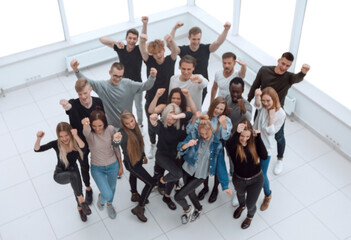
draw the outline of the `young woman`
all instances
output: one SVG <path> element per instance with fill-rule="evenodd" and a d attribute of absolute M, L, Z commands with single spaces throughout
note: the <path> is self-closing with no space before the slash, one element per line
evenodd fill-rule
<path fill-rule="evenodd" d="M 150 116 L 150 121 L 152 125 L 151 130 L 158 134 L 158 139 L 156 157 L 156 165 L 168 171 L 169 173 L 159 179 L 159 189 L 160 193 L 164 192 L 163 200 L 172 211 L 176 209 L 175 203 L 171 200 L 170 195 L 176 181 L 180 179 L 183 175 L 180 161 L 177 157 L 177 143 L 185 139 L 186 135 L 186 131 L 185 129 L 188 122 L 192 116 L 191 112 L 182 113 L 180 107 L 174 103 L 170 103 L 163 109 L 161 120 L 158 120 L 158 115 L 155 113 Z M 161 184 L 166 184 L 164 191 Z"/>
<path fill-rule="evenodd" d="M 100 110 L 95 110 L 91 113 L 90 118 L 82 118 L 83 130 L 83 135 L 85 136 L 88 143 L 91 154 L 91 174 L 97 185 L 100 191 L 97 202 L 97 206 L 100 211 L 102 211 L 106 203 L 109 217 L 112 219 L 116 218 L 116 212 L 113 205 L 112 205 L 116 188 L 117 178 L 119 176 L 123 173 L 123 168 L 121 163 L 121 159 L 116 156 L 120 155 L 118 148 L 112 148 L 113 135 L 115 134 L 115 129 L 112 125 L 108 125 L 104 112 Z"/>
<path fill-rule="evenodd" d="M 232 179 L 239 202 L 239 207 L 234 212 L 233 217 L 236 219 L 240 217 L 242 212 L 246 206 L 248 210 L 247 217 L 241 225 L 241 228 L 245 229 L 249 227 L 252 219 L 256 211 L 256 203 L 262 188 L 264 181 L 263 174 L 261 168 L 260 161 L 265 161 L 268 157 L 266 149 L 261 139 L 259 131 L 253 129 L 252 126 L 248 120 L 243 120 L 238 125 L 236 131 L 226 144 L 228 152 L 234 165 L 234 174 Z"/>
<path fill-rule="evenodd" d="M 222 97 L 216 97 L 209 107 L 208 112 L 202 117 L 208 116 L 211 122 L 214 129 L 214 133 L 218 139 L 223 142 L 229 139 L 231 132 L 232 128 L 232 124 L 230 118 L 226 116 L 227 108 L 227 104 L 226 100 Z M 215 202 L 217 198 L 218 194 L 218 187 L 219 183 L 218 178 L 215 174 L 215 179 L 213 189 L 208 200 L 210 204 L 211 203 Z M 199 192 L 198 196 L 199 200 L 203 200 L 205 195 L 209 190 L 209 184 L 208 186 L 209 179 L 207 178 L 204 182 L 204 188 Z M 194 126 L 196 127 L 200 120 L 199 118 L 194 125 L 188 125 L 187 133 L 190 132 Z"/>
<path fill-rule="evenodd" d="M 57 159 L 57 163 L 56 168 L 54 174 L 54 179 L 57 183 L 62 184 L 68 184 L 70 183 L 77 201 L 78 205 L 78 209 L 80 217 L 83 222 L 87 221 L 87 215 L 91 215 L 91 211 L 88 205 L 84 200 L 82 192 L 82 183 L 80 173 L 76 161 L 78 160 L 82 161 L 83 157 L 85 144 L 79 137 L 76 129 L 72 129 L 72 128 L 68 123 L 64 122 L 60 122 L 56 128 L 56 132 L 58 139 L 50 142 L 44 145 L 40 145 L 41 140 L 45 134 L 43 131 L 38 131 L 36 135 L 37 135 L 37 139 L 35 143 L 34 150 L 36 152 L 42 152 L 48 150 L 52 148 L 56 151 Z"/>
<path fill-rule="evenodd" d="M 194 190 L 203 183 L 208 176 L 211 175 L 217 174 L 223 190 L 229 195 L 233 194 L 229 188 L 228 189 L 229 179 L 225 164 L 223 152 L 223 147 L 221 141 L 216 136 L 211 121 L 203 119 L 198 123 L 197 128 L 193 128 L 192 132 L 188 135 L 186 139 L 178 144 L 177 148 L 184 157 L 185 161 L 182 167 L 184 171 L 183 179 L 184 181 L 184 185 L 176 194 L 174 198 L 183 209 L 184 213 L 181 217 L 182 224 L 186 224 L 190 221 L 194 221 L 201 215 L 202 207 Z M 188 204 L 185 198 L 188 195 L 190 199 L 195 207 L 195 211 L 192 206 Z"/>
<path fill-rule="evenodd" d="M 122 127 L 120 131 L 115 134 L 113 142 L 115 146 L 121 146 L 123 151 L 124 157 L 124 164 L 127 170 L 130 171 L 130 174 L 139 179 L 145 183 L 141 196 L 139 196 L 139 202 L 137 206 L 131 210 L 133 214 L 137 216 L 140 221 L 144 222 L 148 221 L 144 214 L 145 209 L 144 207 L 147 202 L 148 204 L 148 198 L 153 188 L 156 184 L 154 179 L 150 175 L 143 167 L 142 165 L 147 162 L 144 151 L 144 143 L 142 135 L 139 126 L 136 122 L 134 115 L 130 111 L 126 110 L 121 113 L 121 123 Z"/>
<path fill-rule="evenodd" d="M 285 120 L 286 115 L 283 109 L 281 108 L 278 95 L 276 91 L 272 87 L 268 87 L 262 90 L 258 89 L 255 90 L 255 106 L 258 111 L 253 127 L 261 132 L 261 137 L 264 144 L 267 150 L 268 154 L 268 158 L 264 161 L 260 162 L 262 169 L 264 177 L 264 184 L 263 186 L 265 197 L 260 209 L 262 211 L 266 210 L 268 207 L 272 196 L 267 175 L 267 172 L 274 145 L 274 136 L 279 130 L 282 126 Z"/>

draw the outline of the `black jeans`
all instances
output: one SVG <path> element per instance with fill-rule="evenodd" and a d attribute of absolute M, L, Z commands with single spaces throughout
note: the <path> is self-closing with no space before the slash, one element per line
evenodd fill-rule
<path fill-rule="evenodd" d="M 53 177 L 56 182 L 63 185 L 65 184 L 69 184 L 70 183 L 75 195 L 78 206 L 79 204 L 77 197 L 81 195 L 82 195 L 82 183 L 80 173 L 78 167 L 72 167 L 68 170 L 64 170 L 58 167 L 57 166 Z"/>
<path fill-rule="evenodd" d="M 129 174 L 134 176 L 134 177 L 139 179 L 145 183 L 145 185 L 142 191 L 141 196 L 139 199 L 139 204 L 140 206 L 144 206 L 146 201 L 148 198 L 153 188 L 156 184 L 155 180 L 154 180 L 148 172 L 144 169 L 142 165 L 143 163 L 143 158 L 137 162 L 133 167 L 129 160 L 128 161 L 124 160 L 124 162 L 126 169 L 131 173 Z"/>
<path fill-rule="evenodd" d="M 145 108 L 145 112 L 147 117 L 148 125 L 148 132 L 150 140 L 151 145 L 156 143 L 156 133 L 152 131 L 151 127 L 151 123 L 149 118 L 150 116 L 149 112 L 148 114 L 148 109 L 151 102 L 146 101 L 144 108 Z"/>
<path fill-rule="evenodd" d="M 264 180 L 263 174 L 261 170 L 260 174 L 249 180 L 246 180 L 239 178 L 235 173 L 232 180 L 234 186 L 236 190 L 239 203 L 240 206 L 246 206 L 248 210 L 247 216 L 248 218 L 252 218 L 255 214 L 257 208 L 256 207 L 256 203 L 263 186 Z M 246 195 L 246 200 L 245 197 L 245 193 Z"/>
<path fill-rule="evenodd" d="M 84 153 L 84 155 L 83 160 L 80 160 L 81 173 L 83 181 L 86 187 L 89 187 L 90 185 L 90 180 L 89 169 L 90 169 L 88 157 L 90 151 L 87 149 Z"/>
<path fill-rule="evenodd" d="M 185 198 L 187 195 L 197 210 L 202 210 L 202 205 L 201 205 L 197 196 L 195 192 L 196 188 L 200 186 L 204 181 L 206 179 L 199 179 L 189 175 L 185 170 L 183 176 L 184 186 L 175 194 L 174 198 L 177 203 L 182 207 L 184 211 L 188 210 L 189 206 Z"/>
<path fill-rule="evenodd" d="M 174 187 L 175 183 L 181 178 L 183 177 L 183 171 L 180 165 L 180 161 L 175 157 L 177 156 L 171 156 L 161 152 L 157 150 L 156 155 L 156 164 L 164 169 L 168 171 L 168 172 L 163 178 L 164 182 L 166 182 L 166 188 L 165 192 L 168 196 L 169 195 Z"/>

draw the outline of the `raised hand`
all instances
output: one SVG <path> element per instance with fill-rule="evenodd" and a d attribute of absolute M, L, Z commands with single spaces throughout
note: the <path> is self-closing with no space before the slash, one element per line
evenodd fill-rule
<path fill-rule="evenodd" d="M 237 102 L 239 107 L 241 111 L 242 112 L 246 113 L 245 103 L 244 99 L 240 98 L 237 100 Z"/>
<path fill-rule="evenodd" d="M 120 49 L 124 49 L 125 45 L 123 42 L 119 41 L 117 43 L 116 41 L 116 46 Z"/>
<path fill-rule="evenodd" d="M 140 41 L 145 42 L 146 42 L 148 38 L 147 39 L 147 35 L 143 33 L 141 33 L 140 36 Z"/>
<path fill-rule="evenodd" d="M 116 132 L 113 136 L 113 140 L 116 142 L 119 142 L 122 138 L 122 134 L 120 132 Z"/>
<path fill-rule="evenodd" d="M 69 102 L 67 102 L 69 101 L 65 99 L 61 99 L 59 103 L 60 103 L 60 106 L 61 104 L 63 108 L 65 108 Z"/>
<path fill-rule="evenodd" d="M 253 129 L 254 134 L 256 137 L 259 133 L 260 134 L 261 131 L 259 130 Z"/>
<path fill-rule="evenodd" d="M 178 21 L 174 27 L 176 29 L 177 29 L 183 26 L 185 24 L 181 21 Z"/>
<path fill-rule="evenodd" d="M 229 22 L 225 22 L 224 26 L 225 30 L 229 30 L 231 27 L 231 23 Z"/>
<path fill-rule="evenodd" d="M 81 122 L 83 126 L 86 125 L 90 125 L 90 120 L 87 116 L 85 119 L 84 117 L 81 121 Z"/>
<path fill-rule="evenodd" d="M 156 77 L 157 73 L 157 72 L 156 68 L 151 68 L 150 70 L 150 74 L 152 77 Z"/>
<path fill-rule="evenodd" d="M 158 119 L 158 114 L 156 113 L 154 113 L 150 115 L 150 121 L 157 121 Z"/>
<path fill-rule="evenodd" d="M 261 96 L 262 94 L 262 93 L 261 89 L 257 88 L 255 91 L 255 96 Z"/>
<path fill-rule="evenodd" d="M 303 64 L 301 70 L 301 71 L 303 74 L 307 74 L 307 73 L 310 69 L 310 65 L 306 64 Z"/>
<path fill-rule="evenodd" d="M 166 34 L 164 37 L 164 40 L 168 43 L 172 41 L 173 39 L 173 38 L 170 34 Z"/>
<path fill-rule="evenodd" d="M 164 93 L 166 89 L 167 88 L 158 88 L 156 94 L 157 97 L 161 97 Z"/>
<path fill-rule="evenodd" d="M 74 59 L 70 62 L 70 65 L 74 72 L 78 72 L 80 70 L 78 68 L 79 64 L 78 60 Z"/>
<path fill-rule="evenodd" d="M 239 123 L 237 127 L 237 132 L 240 133 L 245 129 L 246 125 L 245 123 Z"/>
<path fill-rule="evenodd" d="M 142 15 L 141 20 L 143 24 L 148 24 L 149 19 L 148 16 L 143 16 Z"/>
<path fill-rule="evenodd" d="M 247 65 L 246 62 L 237 60 L 235 62 L 239 64 L 241 66 L 246 66 Z"/>
<path fill-rule="evenodd" d="M 77 137 L 78 135 L 77 129 L 71 129 L 71 134 L 72 132 L 73 137 Z"/>
<path fill-rule="evenodd" d="M 182 91 L 180 92 L 182 92 L 184 96 L 188 98 L 190 94 L 188 89 L 184 88 L 180 90 Z"/>
<path fill-rule="evenodd" d="M 195 74 L 193 74 L 190 78 L 191 82 L 196 83 L 201 83 L 202 81 L 202 80 L 199 75 Z"/>
<path fill-rule="evenodd" d="M 45 133 L 46 132 L 40 131 L 38 131 L 36 135 L 38 139 L 39 138 L 40 139 L 44 137 Z"/>
<path fill-rule="evenodd" d="M 221 125 L 224 126 L 226 123 L 226 116 L 225 115 L 221 115 L 218 120 Z"/>
<path fill-rule="evenodd" d="M 268 111 L 269 115 L 270 118 L 273 119 L 274 119 L 275 113 L 275 109 L 273 108 Z"/>

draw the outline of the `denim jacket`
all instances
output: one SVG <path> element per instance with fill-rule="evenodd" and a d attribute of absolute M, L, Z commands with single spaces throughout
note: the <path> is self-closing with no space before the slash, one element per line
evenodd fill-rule
<path fill-rule="evenodd" d="M 214 135 L 213 141 L 210 147 L 210 175 L 214 175 L 217 174 L 218 178 L 223 190 L 228 189 L 229 180 L 224 159 L 224 153 L 222 144 L 220 140 Z M 201 139 L 196 128 L 191 131 L 191 132 L 184 141 L 178 143 L 177 149 L 183 157 L 185 161 L 187 161 L 190 165 L 194 166 L 197 160 L 197 151 L 199 146 L 198 144 L 188 148 L 182 152 L 181 147 L 182 146 L 187 143 L 192 139 Z"/>

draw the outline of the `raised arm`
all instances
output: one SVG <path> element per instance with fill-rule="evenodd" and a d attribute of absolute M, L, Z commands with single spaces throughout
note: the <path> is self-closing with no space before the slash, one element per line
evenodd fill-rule
<path fill-rule="evenodd" d="M 242 61 L 236 61 L 241 67 L 241 68 L 238 73 L 238 76 L 243 79 L 245 78 L 247 69 L 247 65 L 246 62 Z"/>
<path fill-rule="evenodd" d="M 155 68 L 151 68 L 150 71 L 149 77 L 148 77 L 147 81 L 141 83 L 139 82 L 131 81 L 129 82 L 133 85 L 130 87 L 135 88 L 133 87 L 138 88 L 136 92 L 136 93 L 140 93 L 139 92 L 151 89 L 154 84 L 155 80 L 156 80 L 157 70 Z"/>
<path fill-rule="evenodd" d="M 231 23 L 227 22 L 224 25 L 224 29 L 223 31 L 215 41 L 211 44 L 210 44 L 209 48 L 210 52 L 215 52 L 221 45 L 225 40 L 229 31 L 230 27 L 231 27 Z"/>
<path fill-rule="evenodd" d="M 114 45 L 117 45 L 118 47 L 118 42 L 113 39 L 109 37 L 103 36 L 104 37 L 100 37 L 99 40 L 101 43 L 111 48 L 114 48 Z"/>
<path fill-rule="evenodd" d="M 60 101 L 60 105 L 62 106 L 65 111 L 69 111 L 72 107 L 72 106 L 69 102 L 69 101 L 65 99 L 61 99 Z"/>
<path fill-rule="evenodd" d="M 34 150 L 37 151 L 40 149 L 40 143 L 42 138 L 44 137 L 45 133 L 42 131 L 38 131 L 36 135 L 37 137 L 34 147 Z"/>
<path fill-rule="evenodd" d="M 170 34 L 174 40 L 175 36 L 176 30 L 184 25 L 184 23 L 180 21 L 178 21 L 172 29 Z M 176 48 L 174 49 L 177 55 L 180 53 L 180 49 L 176 44 L 174 47 Z M 172 47 L 174 46 L 168 45 L 167 43 L 167 47 L 172 51 Z"/>
<path fill-rule="evenodd" d="M 188 106 L 190 107 L 191 111 L 195 117 L 197 110 L 197 109 L 195 104 L 190 94 L 188 89 L 181 89 L 181 90 L 183 94 L 187 99 Z"/>
<path fill-rule="evenodd" d="M 71 132 L 78 145 L 80 148 L 84 148 L 85 147 L 85 143 L 84 142 L 78 135 L 77 129 L 71 129 Z"/>
<path fill-rule="evenodd" d="M 170 48 L 171 52 L 171 57 L 173 61 L 174 59 L 174 62 L 177 58 L 178 53 L 177 50 L 178 47 L 175 42 L 173 37 L 169 34 L 165 35 L 164 39 L 166 42 L 168 47 Z"/>
<path fill-rule="evenodd" d="M 139 44 L 139 49 L 142 57 L 145 62 L 147 62 L 147 61 L 149 57 L 149 55 L 146 48 L 147 35 L 143 33 L 140 35 Z"/>
<path fill-rule="evenodd" d="M 210 102 L 212 103 L 216 96 L 218 89 L 218 85 L 216 81 L 214 81 L 211 89 L 211 95 Z"/>
<path fill-rule="evenodd" d="M 141 33 L 143 34 L 147 34 L 147 26 L 149 19 L 147 16 L 142 16 L 141 20 L 143 24 Z"/>
<path fill-rule="evenodd" d="M 149 106 L 148 111 L 149 114 L 151 114 L 155 113 L 160 114 L 163 110 L 165 108 L 166 104 L 161 104 L 157 106 L 156 107 L 159 98 L 163 95 L 166 89 L 164 88 L 159 88 L 156 93 L 152 101 Z"/>
<path fill-rule="evenodd" d="M 248 94 L 248 100 L 249 102 L 254 98 L 255 94 L 255 90 L 261 87 L 261 81 L 262 71 L 262 67 L 258 72 L 254 81 L 252 85 Z"/>
<path fill-rule="evenodd" d="M 257 88 L 255 91 L 255 107 L 257 108 L 261 106 L 261 97 L 262 93 L 261 89 Z"/>

